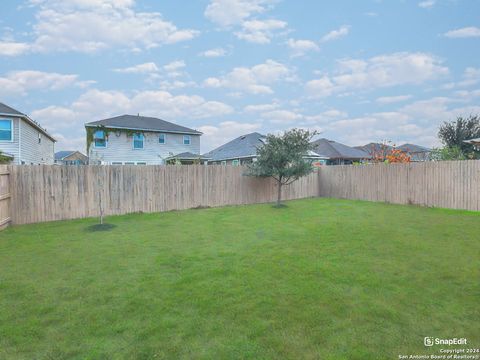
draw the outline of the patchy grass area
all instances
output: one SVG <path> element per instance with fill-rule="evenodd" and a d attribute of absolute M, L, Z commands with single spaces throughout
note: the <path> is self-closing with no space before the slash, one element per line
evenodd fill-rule
<path fill-rule="evenodd" d="M 95 220 L 90 219 L 14 227 L 0 233 L 0 359 L 193 359 L 397 359 L 399 354 L 438 353 L 439 347 L 424 348 L 423 337 L 467 337 L 469 347 L 480 346 L 480 214 L 465 212 L 329 199 L 310 199 L 288 202 L 288 208 L 275 209 L 268 205 L 246 206 L 110 217 L 106 221 L 115 226 L 105 231 L 90 231 Z"/>

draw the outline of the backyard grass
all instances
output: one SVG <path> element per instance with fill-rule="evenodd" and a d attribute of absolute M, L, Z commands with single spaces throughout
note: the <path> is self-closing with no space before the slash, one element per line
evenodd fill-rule
<path fill-rule="evenodd" d="M 275 209 L 269 204 L 111 217 L 105 219 L 113 227 L 91 228 L 97 220 L 89 219 L 12 227 L 0 233 L 0 359 L 398 359 L 399 354 L 438 353 L 439 347 L 427 348 L 422 344 L 425 336 L 444 338 L 467 337 L 469 347 L 480 347 L 480 214 L 476 213 L 331 199 L 309 199 L 289 202 L 287 208 Z"/>

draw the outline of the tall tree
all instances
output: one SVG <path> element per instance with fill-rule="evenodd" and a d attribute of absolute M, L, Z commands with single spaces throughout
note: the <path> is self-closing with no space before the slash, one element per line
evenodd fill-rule
<path fill-rule="evenodd" d="M 473 145 L 463 142 L 467 140 L 480 137 L 480 116 L 476 115 L 471 115 L 467 118 L 459 117 L 454 121 L 450 122 L 444 122 L 440 127 L 438 133 L 438 137 L 446 147 L 451 148 L 458 147 L 464 155 L 469 156 L 475 152 Z"/>
<path fill-rule="evenodd" d="M 276 180 L 278 189 L 277 206 L 281 206 L 282 190 L 283 185 L 288 185 L 311 172 L 313 168 L 310 162 L 306 161 L 304 157 L 312 148 L 310 141 L 316 133 L 301 129 L 293 129 L 278 136 L 271 134 L 267 135 L 264 145 L 257 149 L 257 160 L 248 167 L 247 175 L 262 177 L 270 177 Z"/>

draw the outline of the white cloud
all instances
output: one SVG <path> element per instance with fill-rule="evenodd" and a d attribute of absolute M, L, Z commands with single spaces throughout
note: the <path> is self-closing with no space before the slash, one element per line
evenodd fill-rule
<path fill-rule="evenodd" d="M 431 8 L 435 5 L 436 1 L 437 0 L 426 0 L 418 3 L 418 6 L 422 8 Z"/>
<path fill-rule="evenodd" d="M 309 81 L 306 85 L 307 92 L 313 97 L 324 97 L 354 89 L 360 89 L 365 90 L 386 87 L 390 87 L 407 84 L 420 84 L 426 81 L 433 80 L 448 74 L 448 68 L 442 65 L 442 61 L 431 55 L 423 53 L 411 53 L 403 52 L 374 57 L 366 60 L 350 59 L 338 61 L 339 69 L 334 75 L 326 75 L 320 78 Z"/>
<path fill-rule="evenodd" d="M 338 28 L 340 29 L 333 30 L 328 33 L 324 36 L 322 37 L 321 42 L 326 42 L 335 40 L 345 36 L 348 35 L 351 26 L 345 25 Z"/>
<path fill-rule="evenodd" d="M 16 42 L 10 41 L 0 41 L 0 56 L 17 56 L 25 53 L 29 51 L 31 49 L 30 48 L 29 44 L 25 43 Z"/>
<path fill-rule="evenodd" d="M 270 111 L 262 113 L 263 118 L 268 120 L 272 123 L 277 124 L 286 124 L 294 122 L 303 118 L 303 115 L 300 114 L 296 112 L 288 110 L 272 110 L 274 111 Z"/>
<path fill-rule="evenodd" d="M 400 95 L 398 96 L 394 96 L 378 97 L 376 100 L 376 102 L 383 104 L 389 104 L 406 101 L 412 98 L 412 96 L 410 95 Z"/>
<path fill-rule="evenodd" d="M 274 103 L 267 104 L 263 104 L 249 105 L 244 108 L 243 111 L 248 113 L 255 112 L 265 112 L 273 110 L 279 107 L 279 104 L 274 102 Z"/>
<path fill-rule="evenodd" d="M 471 26 L 473 27 L 468 27 L 460 28 L 455 30 L 451 30 L 445 33 L 444 35 L 449 38 L 463 38 L 480 37 L 480 28 Z"/>
<path fill-rule="evenodd" d="M 29 49 L 34 52 L 71 51 L 90 53 L 105 49 L 118 47 L 134 50 L 153 48 L 165 44 L 170 44 L 191 39 L 197 36 L 200 32 L 190 29 L 179 29 L 172 23 L 163 19 L 161 14 L 157 12 L 136 12 L 134 8 L 135 2 L 131 0 L 116 1 L 110 0 L 70 0 L 66 1 L 54 0 L 42 0 L 38 1 L 30 1 L 31 5 L 38 8 L 35 15 L 36 21 L 33 26 L 33 33 L 34 39 L 30 44 L 16 43 L 2 46 L 6 52 L 19 54 Z"/>
<path fill-rule="evenodd" d="M 257 131 L 261 128 L 261 123 L 249 123 L 233 121 L 226 121 L 216 125 L 204 125 L 199 127 L 199 129 L 203 134 L 201 140 L 202 152 L 205 153 L 241 135 Z"/>
<path fill-rule="evenodd" d="M 242 23 L 242 30 L 234 33 L 240 39 L 245 40 L 248 42 L 260 44 L 266 44 L 270 43 L 272 38 L 277 30 L 285 29 L 287 27 L 287 23 L 283 21 L 279 20 L 271 19 L 266 20 L 252 20 L 246 21 Z"/>
<path fill-rule="evenodd" d="M 273 0 L 211 0 L 204 13 L 205 16 L 211 21 L 223 27 L 240 24 L 246 19 L 253 15 L 265 12 L 268 9 L 277 1 Z"/>
<path fill-rule="evenodd" d="M 168 72 L 174 72 L 185 67 L 186 66 L 185 61 L 181 60 L 178 60 L 171 62 L 163 66 L 163 69 Z"/>
<path fill-rule="evenodd" d="M 252 16 L 263 13 L 273 8 L 273 5 L 279 0 L 211 0 L 204 13 L 208 19 L 223 28 L 229 29 L 233 28 L 237 29 L 233 34 L 238 38 L 252 43 L 261 44 L 265 44 L 270 43 L 272 38 L 277 34 L 279 30 L 285 30 L 288 24 L 284 21 L 273 19 L 266 19 L 252 18 Z"/>
<path fill-rule="evenodd" d="M 310 40 L 300 40 L 290 39 L 287 41 L 287 45 L 291 51 L 293 57 L 304 56 L 307 52 L 312 51 L 318 51 L 319 49 L 318 45 L 314 42 Z"/>
<path fill-rule="evenodd" d="M 272 60 L 267 60 L 265 63 L 256 65 L 251 68 L 239 67 L 235 68 L 226 75 L 219 78 L 209 78 L 204 81 L 204 86 L 209 87 L 223 87 L 232 89 L 253 94 L 273 94 L 273 89 L 269 86 L 272 84 L 282 80 L 286 80 L 292 75 L 292 71 L 285 65 Z"/>
<path fill-rule="evenodd" d="M 128 73 L 143 74 L 147 73 L 158 72 L 159 70 L 157 66 L 154 62 L 150 62 L 146 63 L 140 64 L 130 67 L 114 69 L 114 71 L 122 73 Z"/>
<path fill-rule="evenodd" d="M 7 73 L 4 77 L 0 77 L 0 94 L 5 95 L 26 95 L 31 90 L 59 90 L 69 86 L 77 86 L 82 87 L 89 84 L 86 82 L 78 81 L 78 75 L 72 74 L 67 74 L 51 73 L 32 70 L 24 70 L 22 71 L 14 71 Z"/>
<path fill-rule="evenodd" d="M 200 53 L 199 56 L 208 57 L 206 58 L 221 57 L 226 56 L 227 53 L 225 49 L 221 48 L 213 48 Z"/>

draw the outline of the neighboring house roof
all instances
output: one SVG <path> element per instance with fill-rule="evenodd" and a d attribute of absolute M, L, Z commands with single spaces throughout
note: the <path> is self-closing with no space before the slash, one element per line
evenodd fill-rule
<path fill-rule="evenodd" d="M 14 158 L 14 154 L 13 156 L 12 154 L 1 151 L 0 150 L 0 154 L 8 158 L 12 158 L 12 159 Z"/>
<path fill-rule="evenodd" d="M 60 151 L 55 153 L 55 160 L 62 160 L 71 155 L 79 151 Z"/>
<path fill-rule="evenodd" d="M 355 146 L 354 148 L 364 151 L 371 155 L 375 153 L 377 154 L 383 151 L 389 152 L 389 151 L 393 149 L 393 147 L 389 145 L 378 143 L 373 143 L 374 142 L 361 146 Z"/>
<path fill-rule="evenodd" d="M 406 143 L 396 148 L 406 152 L 413 153 L 431 152 L 431 149 L 418 145 Z"/>
<path fill-rule="evenodd" d="M 0 102 L 0 116 L 3 115 L 11 115 L 22 118 L 26 121 L 32 126 L 41 132 L 53 141 L 56 142 L 56 141 L 47 131 L 47 130 L 41 127 L 40 124 L 30 118 L 26 114 L 22 113 L 15 109 L 5 104 Z"/>
<path fill-rule="evenodd" d="M 181 153 L 168 157 L 167 160 L 173 159 L 186 160 L 190 160 L 203 159 L 208 160 L 209 158 L 203 155 L 195 154 L 194 154 L 190 152 L 185 152 Z"/>
<path fill-rule="evenodd" d="M 267 137 L 257 132 L 247 134 L 243 135 L 203 155 L 208 157 L 213 161 L 217 161 L 235 159 L 256 157 L 258 148 L 264 145 Z M 328 159 L 328 156 L 319 154 L 313 151 L 309 151 L 304 157 L 309 158 Z"/>
<path fill-rule="evenodd" d="M 465 143 L 474 144 L 479 144 L 480 142 L 480 138 L 473 138 L 475 139 L 464 140 Z"/>
<path fill-rule="evenodd" d="M 5 104 L 1 103 L 0 104 L 0 114 L 11 115 L 24 116 L 26 115 L 16 110 Z"/>
<path fill-rule="evenodd" d="M 330 159 L 327 156 L 323 155 L 321 155 L 311 150 L 309 150 L 305 156 L 304 154 L 304 158 L 315 159 Z"/>
<path fill-rule="evenodd" d="M 196 130 L 181 126 L 158 118 L 135 115 L 120 115 L 112 118 L 91 122 L 85 124 L 86 127 L 95 127 L 102 126 L 112 128 L 151 131 L 156 132 L 177 133 L 184 134 L 201 135 L 202 133 Z"/>
<path fill-rule="evenodd" d="M 311 143 L 314 145 L 314 151 L 320 154 L 322 154 L 331 159 L 367 159 L 372 157 L 368 153 L 362 150 L 345 145 L 328 139 L 322 138 Z"/>
<path fill-rule="evenodd" d="M 263 146 L 266 137 L 258 132 L 253 132 L 239 137 L 203 155 L 212 159 L 210 160 L 216 161 L 242 158 L 255 157 L 257 152 L 257 148 Z"/>

